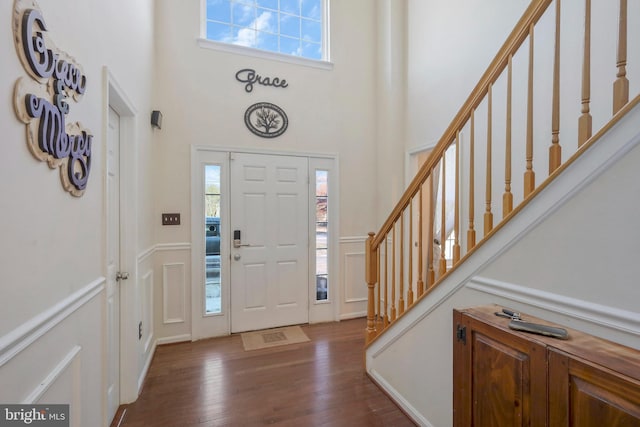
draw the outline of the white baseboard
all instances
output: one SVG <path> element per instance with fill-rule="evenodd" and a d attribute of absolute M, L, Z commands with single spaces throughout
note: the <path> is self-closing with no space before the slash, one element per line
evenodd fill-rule
<path fill-rule="evenodd" d="M 399 393 L 381 376 L 373 369 L 368 372 L 374 382 L 386 392 L 391 398 L 405 413 L 408 416 L 416 423 L 420 426 L 429 427 L 435 427 L 425 418 Z"/>
<path fill-rule="evenodd" d="M 356 312 L 341 314 L 339 318 L 341 319 L 339 320 L 348 320 L 352 319 L 366 317 L 368 312 L 364 311 L 360 311 L 362 312 Z"/>
<path fill-rule="evenodd" d="M 147 359 L 140 374 L 138 378 L 137 391 L 138 389 L 138 395 L 140 395 L 145 380 L 152 361 L 154 356 L 157 345 L 157 341 L 155 341 L 152 346 L 151 350 L 149 351 Z"/>
<path fill-rule="evenodd" d="M 640 336 L 640 313 L 628 311 L 558 294 L 522 286 L 493 279 L 476 276 L 469 281 L 467 287 L 477 291 L 497 296 L 570 317 L 635 335 Z"/>
<path fill-rule="evenodd" d="M 181 334 L 183 335 L 178 335 L 174 336 L 159 338 L 156 341 L 156 346 L 161 345 L 182 342 L 188 342 L 192 341 L 192 339 L 191 334 Z M 154 352 L 155 350 L 155 345 L 154 347 Z"/>

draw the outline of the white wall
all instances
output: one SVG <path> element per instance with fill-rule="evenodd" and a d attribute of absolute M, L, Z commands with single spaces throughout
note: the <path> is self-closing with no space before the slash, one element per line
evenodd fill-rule
<path fill-rule="evenodd" d="M 200 35 L 200 6 L 198 1 L 184 2 L 161 0 L 157 3 L 156 25 L 159 30 L 156 41 L 158 78 L 156 96 L 157 107 L 164 113 L 163 129 L 155 133 L 157 137 L 154 153 L 156 196 L 153 226 L 159 243 L 168 245 L 156 264 L 156 308 L 162 307 L 162 288 L 181 284 L 160 283 L 162 264 L 177 261 L 190 263 L 190 248 L 181 249 L 191 241 L 190 160 L 190 145 L 206 145 L 229 148 L 302 153 L 335 154 L 339 161 L 339 213 L 340 229 L 337 238 L 357 236 L 361 238 L 378 226 L 376 207 L 378 196 L 375 184 L 380 179 L 376 167 L 376 83 L 375 79 L 376 53 L 375 39 L 376 12 L 366 0 L 330 2 L 332 71 L 207 49 L 199 46 L 197 40 Z M 260 101 L 272 102 L 284 109 L 289 119 L 289 129 L 279 138 L 264 139 L 251 134 L 243 122 L 244 111 L 251 105 Z M 251 68 L 261 75 L 286 79 L 290 86 L 284 89 L 256 85 L 251 93 L 245 93 L 244 85 L 234 79 L 236 72 L 244 68 Z M 190 333 L 190 309 L 188 305 L 184 323 L 165 324 L 156 315 L 156 325 L 159 336 L 166 337 Z M 162 227 L 159 220 L 161 212 L 180 212 L 183 218 L 180 226 Z M 362 312 L 366 304 L 362 302 L 352 312 Z M 191 301 L 190 286 L 186 286 L 186 300 Z M 363 276 L 360 282 L 344 286 L 365 286 Z M 190 285 L 190 275 L 187 271 L 186 283 Z M 180 245 L 171 250 L 171 245 Z"/>
<path fill-rule="evenodd" d="M 479 2 L 467 0 L 457 0 L 444 2 L 436 0 L 408 0 L 408 29 L 407 112 L 408 116 L 407 135 L 407 149 L 437 142 L 467 97 L 530 2 L 526 0 L 507 1 L 503 0 L 492 0 Z"/>
<path fill-rule="evenodd" d="M 0 285 L 0 376 L 3 402 L 22 401 L 77 345 L 80 351 L 71 358 L 81 361 L 74 376 L 78 380 L 73 393 L 80 393 L 81 417 L 77 425 L 102 425 L 104 384 L 101 371 L 105 360 L 103 305 L 103 292 L 105 269 L 105 238 L 104 147 L 106 94 L 104 90 L 103 67 L 107 67 L 138 112 L 133 120 L 135 151 L 132 167 L 136 177 L 129 184 L 139 196 L 135 215 L 126 219 L 138 235 L 130 236 L 134 262 L 127 267 L 134 272 L 138 248 L 147 248 L 154 240 L 148 218 L 151 211 L 150 194 L 150 160 L 148 154 L 151 137 L 149 118 L 153 76 L 153 2 L 46 0 L 39 3 L 53 43 L 81 64 L 87 79 L 86 92 L 79 103 L 71 103 L 68 121 L 79 121 L 94 134 L 90 177 L 84 197 L 74 198 L 62 189 L 59 172 L 34 159 L 27 148 L 25 126 L 17 118 L 13 109 L 13 92 L 16 79 L 27 75 L 17 56 L 12 33 L 12 0 L 0 4 L 0 20 L 3 30 L 0 51 L 0 121 L 3 131 L 3 160 L 0 169 L 0 208 L 2 212 L 0 254 L 0 269 L 4 275 Z M 64 385 L 67 380 L 68 365 L 59 377 Z M 135 276 L 128 285 L 137 287 Z M 67 393 L 56 397 L 65 402 Z M 51 312 L 63 317 L 52 319 Z"/>
<path fill-rule="evenodd" d="M 640 250 L 635 243 L 640 239 L 640 228 L 635 225 L 640 207 L 640 190 L 637 166 L 640 161 L 640 148 L 636 148 L 614 167 L 574 197 L 551 217 L 535 228 L 507 252 L 495 259 L 489 267 L 479 274 L 484 277 L 516 284 L 521 286 L 578 298 L 591 302 L 634 312 L 639 312 L 640 289 L 635 284 L 640 274 L 640 265 L 637 261 L 640 256 Z"/>
<path fill-rule="evenodd" d="M 377 171 L 377 180 L 374 184 L 378 190 L 378 211 L 376 227 L 371 231 L 377 231 L 401 196 L 404 189 L 403 158 L 406 141 L 407 110 L 407 62 L 408 58 L 407 39 L 407 0 L 377 0 L 375 4 L 377 15 L 376 28 L 377 46 L 375 70 L 371 70 L 376 79 L 377 93 L 376 101 L 377 115 L 376 126 L 377 148 L 378 155 L 376 167 Z"/>

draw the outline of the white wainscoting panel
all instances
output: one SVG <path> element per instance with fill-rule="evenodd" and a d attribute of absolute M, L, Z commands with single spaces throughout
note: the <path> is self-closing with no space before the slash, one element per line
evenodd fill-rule
<path fill-rule="evenodd" d="M 67 297 L 47 310 L 41 313 L 4 336 L 0 338 L 0 368 L 2 366 L 31 344 L 43 336 L 85 304 L 92 299 L 104 289 L 105 283 L 105 277 L 100 277 Z"/>
<path fill-rule="evenodd" d="M 81 409 L 82 405 L 81 400 L 81 347 L 76 345 L 71 350 L 40 383 L 27 398 L 22 401 L 23 404 L 46 404 L 67 403 L 71 406 L 69 408 L 70 424 L 71 427 L 81 427 Z"/>
<path fill-rule="evenodd" d="M 350 303 L 367 301 L 368 288 L 365 279 L 365 251 L 360 252 L 348 252 L 344 254 L 343 259 L 344 271 L 343 278 L 345 285 L 345 296 L 344 303 Z"/>
<path fill-rule="evenodd" d="M 144 343 L 144 348 L 143 352 L 147 353 L 153 342 L 154 330 L 153 307 L 153 270 L 151 269 L 142 276 L 141 285 L 142 290 L 141 309 L 141 317 L 143 324 L 143 335 L 142 339 Z"/>
<path fill-rule="evenodd" d="M 340 311 L 339 318 L 343 320 L 366 316 L 367 304 L 367 296 L 368 290 L 364 279 L 365 267 L 365 253 L 364 249 L 367 236 L 350 236 L 340 238 L 340 244 L 341 298 Z"/>
<path fill-rule="evenodd" d="M 164 263 L 163 268 L 163 320 L 165 324 L 176 323 L 183 323 L 186 317 L 185 310 L 185 263 Z"/>
<path fill-rule="evenodd" d="M 106 357 L 104 335 L 106 298 L 104 290 L 104 278 L 100 277 L 38 314 L 3 337 L 0 370 L 0 402 L 29 404 L 70 403 L 71 426 L 77 427 L 104 425 L 104 388 L 103 370 L 106 365 Z"/>
<path fill-rule="evenodd" d="M 21 403 L 24 404 L 49 403 L 58 403 L 62 402 L 77 403 L 79 394 L 80 357 L 81 347 L 76 345 L 71 350 L 41 382 Z M 62 396 L 72 396 L 72 399 L 63 399 Z M 64 378 L 66 386 L 61 386 Z M 58 401 L 51 400 L 52 397 L 56 399 L 62 399 Z"/>

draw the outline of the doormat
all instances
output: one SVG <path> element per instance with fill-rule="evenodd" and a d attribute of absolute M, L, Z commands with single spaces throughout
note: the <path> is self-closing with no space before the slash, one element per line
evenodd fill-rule
<path fill-rule="evenodd" d="M 293 326 L 289 327 L 279 328 L 243 333 L 241 334 L 244 350 L 247 351 L 299 343 L 311 341 L 309 339 L 299 326 Z"/>

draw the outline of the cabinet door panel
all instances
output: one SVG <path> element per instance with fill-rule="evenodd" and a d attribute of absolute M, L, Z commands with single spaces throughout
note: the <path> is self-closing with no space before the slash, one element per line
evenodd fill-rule
<path fill-rule="evenodd" d="M 481 426 L 518 426 L 529 425 L 529 412 L 523 410 L 524 406 L 529 406 L 530 402 L 529 384 L 530 362 L 528 355 L 511 347 L 480 334 L 474 334 L 474 348 L 472 365 L 473 369 L 473 417 L 474 425 Z"/>
<path fill-rule="evenodd" d="M 546 402 L 546 350 L 540 344 L 515 335 L 509 330 L 503 330 L 479 320 L 454 312 L 454 427 L 511 426 L 546 426 L 547 409 Z"/>
<path fill-rule="evenodd" d="M 568 425 L 590 427 L 606 426 L 611 427 L 640 427 L 640 382 L 621 375 L 604 367 L 596 365 L 565 355 L 558 355 L 558 351 L 551 349 L 550 354 L 550 371 L 563 378 L 549 378 L 553 382 L 563 382 L 568 385 L 560 389 L 550 388 L 551 411 L 550 415 L 552 420 L 565 420 L 561 425 Z"/>

